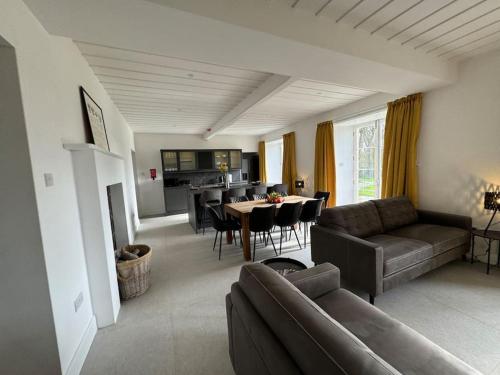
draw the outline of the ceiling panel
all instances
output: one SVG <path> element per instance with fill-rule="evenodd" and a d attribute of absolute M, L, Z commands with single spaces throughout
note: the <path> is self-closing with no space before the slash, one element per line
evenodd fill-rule
<path fill-rule="evenodd" d="M 396 43 L 445 59 L 465 58 L 492 50 L 498 49 L 500 16 L 500 0 L 332 0 L 275 0 L 285 7 L 294 7 L 295 11 L 308 13 L 312 17 L 325 17 L 337 22 L 348 24 L 354 29 L 361 29 L 375 36 L 384 38 L 390 42 Z"/>
<path fill-rule="evenodd" d="M 135 132 L 150 132 L 202 134 L 229 111 L 263 83 L 271 74 L 266 73 L 156 55 L 80 42 L 76 42 L 83 55 L 112 99 Z"/>
<path fill-rule="evenodd" d="M 221 134 L 241 134 L 260 135 L 300 121 L 306 118 L 317 114 L 322 113 L 371 95 L 376 92 L 368 90 L 306 80 L 298 80 L 280 92 L 269 99 L 257 105 L 239 119 L 231 126 L 224 130 Z"/>

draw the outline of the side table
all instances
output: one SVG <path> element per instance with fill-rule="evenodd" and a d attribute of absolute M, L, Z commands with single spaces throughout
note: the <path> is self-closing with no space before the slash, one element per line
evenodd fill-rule
<path fill-rule="evenodd" d="M 487 263 L 487 268 L 486 272 L 488 275 L 490 271 L 490 267 L 491 245 L 492 241 L 498 241 L 498 250 L 499 250 L 497 258 L 497 267 L 500 266 L 500 231 L 493 231 L 489 230 L 485 233 L 483 229 L 473 228 L 471 232 L 472 249 L 471 250 L 471 263 L 475 262 L 474 261 L 474 252 L 475 238 L 477 237 L 484 238 L 488 240 L 488 247 L 487 252 L 488 256 Z"/>

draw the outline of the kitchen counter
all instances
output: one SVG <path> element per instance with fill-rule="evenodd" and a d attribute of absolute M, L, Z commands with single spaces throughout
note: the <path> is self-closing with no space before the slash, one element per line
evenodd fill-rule
<path fill-rule="evenodd" d="M 221 190 L 223 193 L 223 200 L 226 198 L 224 193 L 233 188 L 241 188 L 250 189 L 254 187 L 263 185 L 267 187 L 272 185 L 263 184 L 254 186 L 250 183 L 246 182 L 236 182 L 231 184 L 229 189 L 223 184 L 206 185 L 201 187 L 190 187 L 188 194 L 188 208 L 189 222 L 197 234 L 199 229 L 201 229 L 204 227 L 209 227 L 211 223 L 208 217 L 203 220 L 202 215 L 202 209 L 199 203 L 199 198 L 202 192 L 206 190 Z"/>

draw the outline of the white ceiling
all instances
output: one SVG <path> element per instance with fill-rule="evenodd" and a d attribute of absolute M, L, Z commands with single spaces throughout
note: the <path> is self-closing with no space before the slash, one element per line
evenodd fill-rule
<path fill-rule="evenodd" d="M 120 111 L 132 127 L 134 132 L 144 132 L 202 134 L 239 103 L 259 87 L 271 74 L 150 54 L 80 42 L 75 42 Z M 360 99 L 374 93 L 374 91 L 351 88 L 332 84 L 303 80 L 298 80 L 277 94 L 253 107 L 233 124 L 220 132 L 220 134 L 236 134 L 259 135 L 275 130 L 315 114 L 329 110 Z"/>
<path fill-rule="evenodd" d="M 500 0 L 297 0 L 274 0 L 286 7 L 292 7 L 299 12 L 306 12 L 312 16 L 329 18 L 334 22 L 346 23 L 354 29 L 361 29 L 371 34 L 380 36 L 390 41 L 409 46 L 426 54 L 445 59 L 460 59 L 500 47 Z"/>
<path fill-rule="evenodd" d="M 268 100 L 257 105 L 249 111 L 231 126 L 223 131 L 222 134 L 263 134 L 297 122 L 311 116 L 330 110 L 366 97 L 375 93 L 374 91 L 353 88 L 332 84 L 306 80 L 298 80 Z"/>

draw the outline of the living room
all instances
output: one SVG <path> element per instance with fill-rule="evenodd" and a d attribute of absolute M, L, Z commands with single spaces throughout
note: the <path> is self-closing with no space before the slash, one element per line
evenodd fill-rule
<path fill-rule="evenodd" d="M 500 374 L 499 324 L 500 286 L 497 208 L 499 191 L 500 7 L 498 0 L 471 1 L 285 0 L 110 0 L 106 1 L 4 0 L 0 6 L 0 59 L 2 207 L 2 307 L 0 311 L 0 373 L 13 374 L 176 374 L 325 373 Z M 148 262 L 137 293 L 127 296 L 120 270 L 143 259 Z"/>

